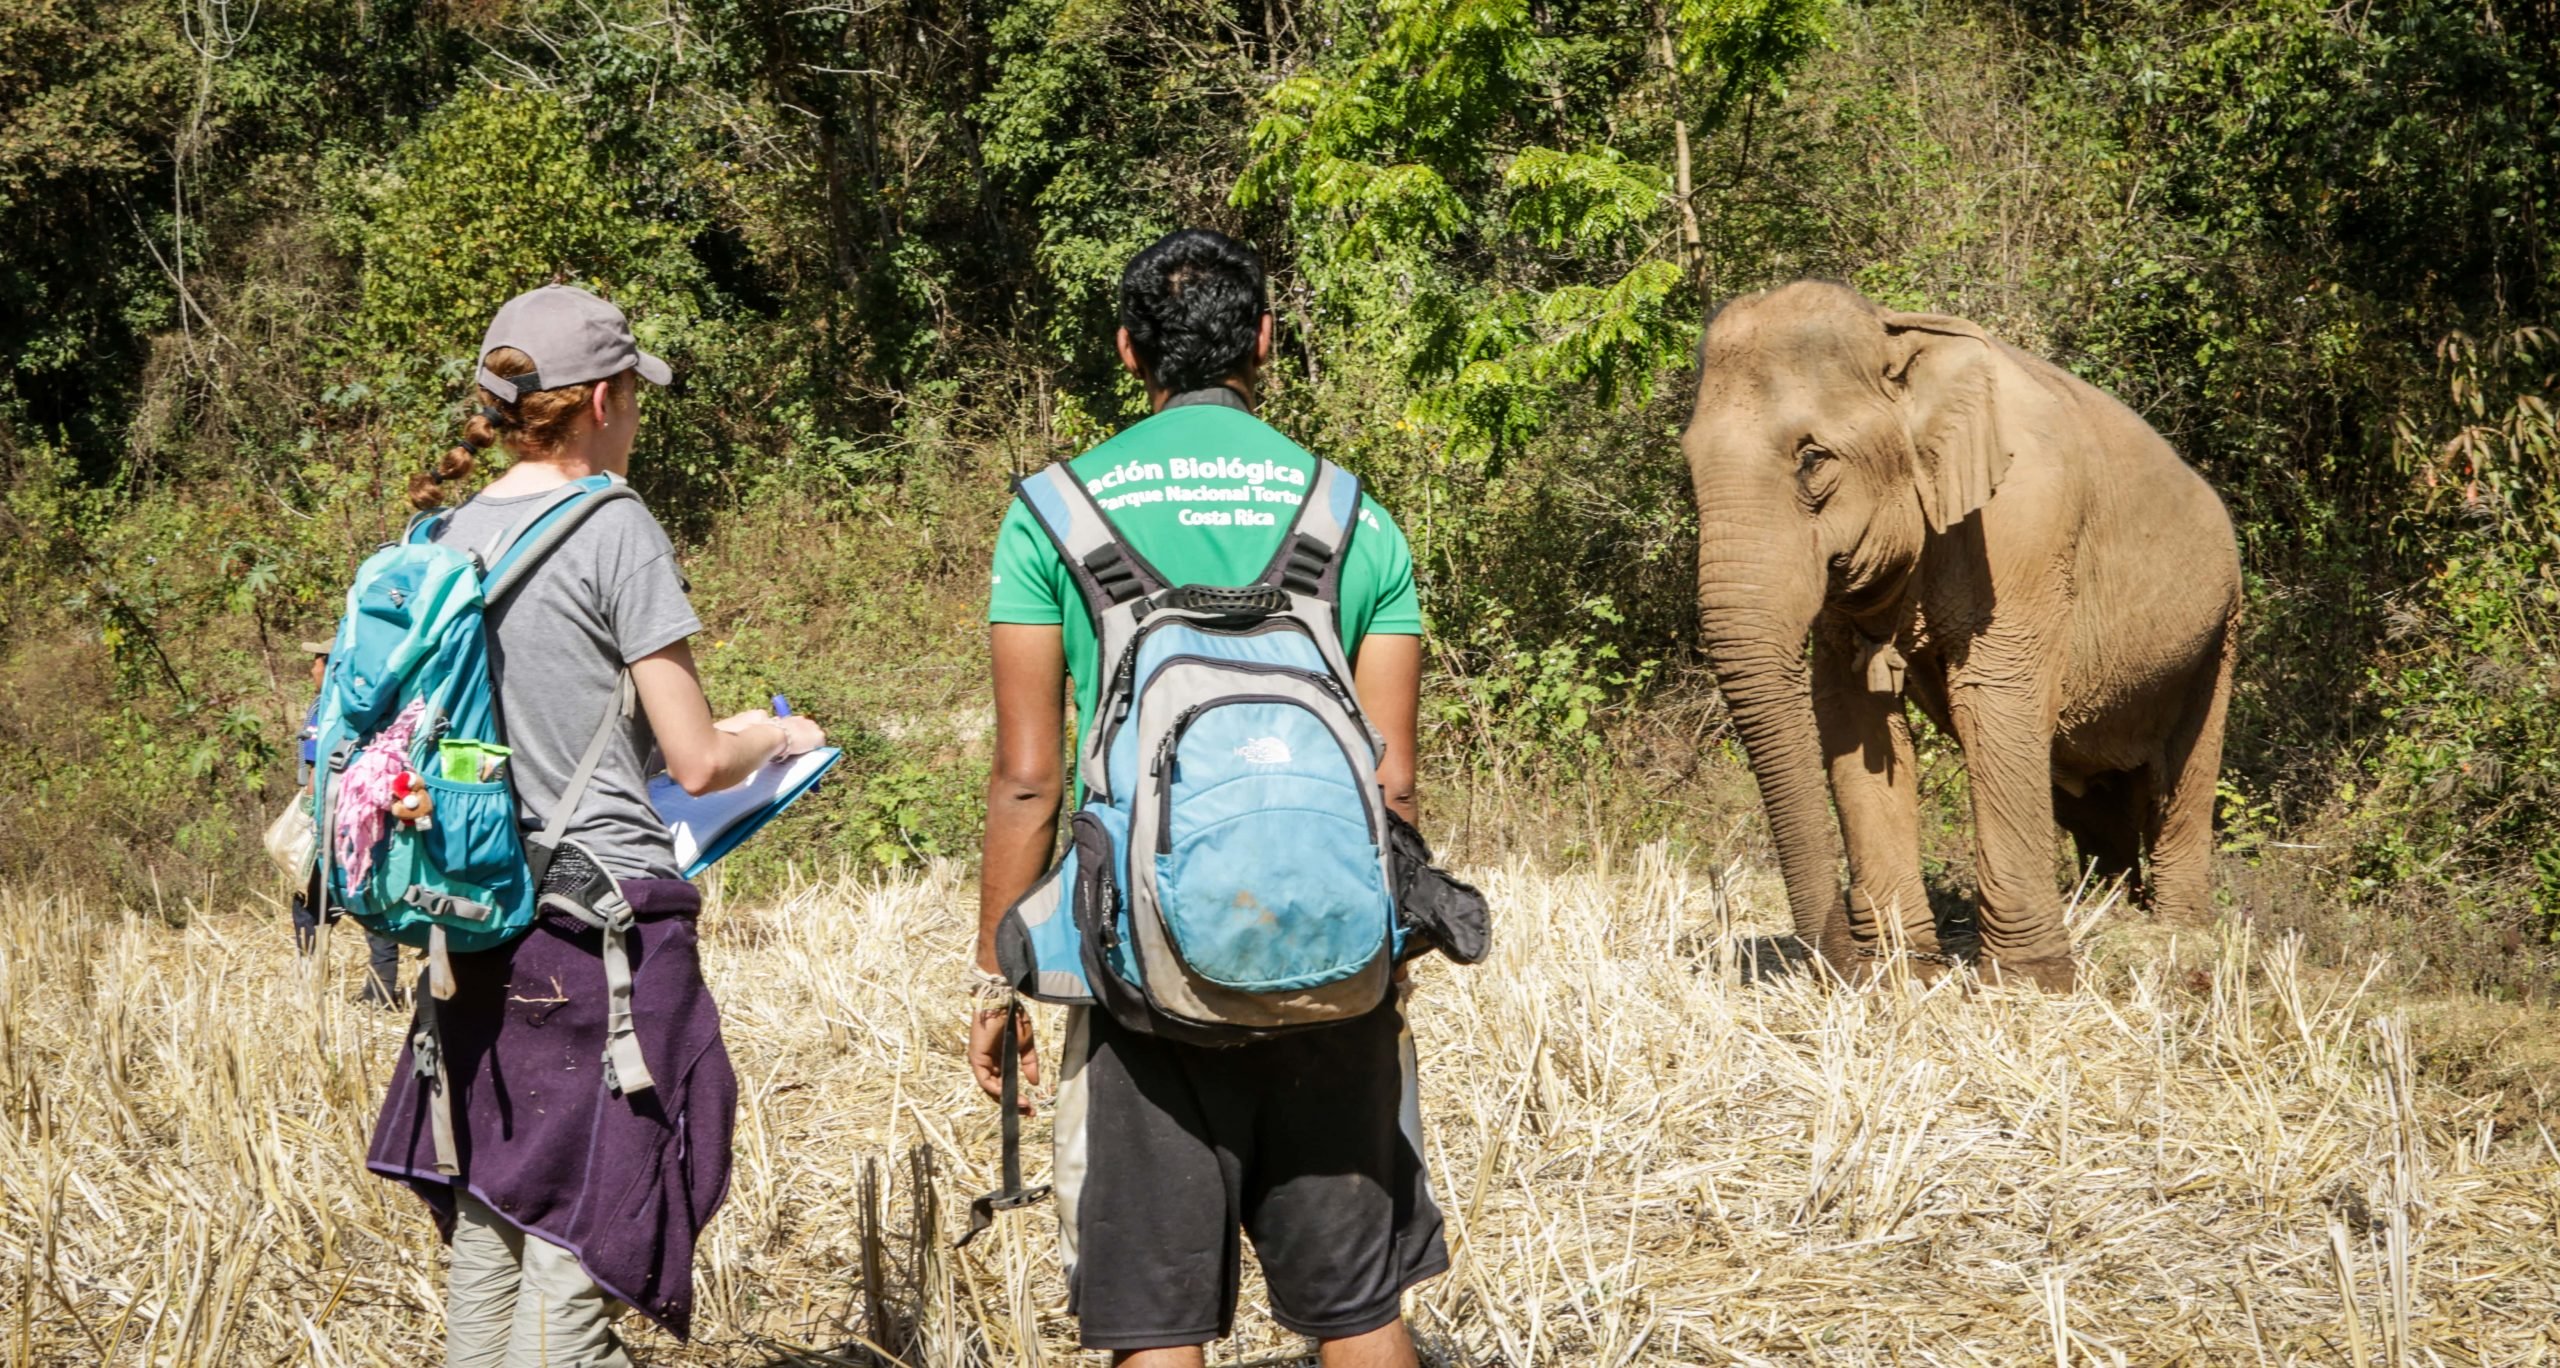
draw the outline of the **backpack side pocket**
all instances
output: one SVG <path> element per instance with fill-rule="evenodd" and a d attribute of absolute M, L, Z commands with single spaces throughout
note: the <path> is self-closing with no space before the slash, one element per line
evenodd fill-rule
<path fill-rule="evenodd" d="M 459 782 L 426 775 L 423 782 L 432 802 L 432 822 L 394 840 L 415 839 L 418 857 L 406 897 L 428 921 L 446 926 L 451 950 L 478 950 L 510 940 L 531 920 L 534 898 L 511 784 L 504 782 Z"/>
<path fill-rule="evenodd" d="M 999 970 L 1021 995 L 1059 1005 L 1087 1005 L 1095 1000 L 1085 967 L 1083 919 L 1087 916 L 1095 870 L 1108 865 L 1108 849 L 1096 860 L 1087 834 L 1093 823 L 1080 811 L 1073 820 L 1071 841 L 1063 855 L 1024 896 L 1007 909 L 995 932 Z"/>

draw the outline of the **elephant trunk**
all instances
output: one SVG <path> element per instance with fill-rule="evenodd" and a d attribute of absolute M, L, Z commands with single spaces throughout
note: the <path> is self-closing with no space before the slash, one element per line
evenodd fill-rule
<path fill-rule="evenodd" d="M 1756 778 L 1779 858 L 1797 935 L 1818 953 L 1847 926 L 1839 873 L 1841 852 L 1811 698 L 1804 643 L 1825 589 L 1819 555 L 1807 541 L 1811 530 L 1780 517 L 1764 521 L 1734 512 L 1735 502 L 1702 500 L 1707 515 L 1699 568 L 1702 641 Z"/>

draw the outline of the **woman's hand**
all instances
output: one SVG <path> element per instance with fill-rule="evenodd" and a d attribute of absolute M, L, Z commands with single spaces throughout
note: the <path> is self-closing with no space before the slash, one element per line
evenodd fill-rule
<path fill-rule="evenodd" d="M 826 738 L 824 730 L 809 719 L 796 715 L 778 719 L 786 735 L 785 756 L 796 756 L 824 746 Z"/>
<path fill-rule="evenodd" d="M 825 744 L 825 732 L 816 724 L 803 716 L 777 717 L 767 711 L 751 710 L 731 715 L 714 724 L 719 730 L 736 734 L 758 726 L 774 728 L 783 736 L 785 742 L 778 758 L 800 755 Z"/>

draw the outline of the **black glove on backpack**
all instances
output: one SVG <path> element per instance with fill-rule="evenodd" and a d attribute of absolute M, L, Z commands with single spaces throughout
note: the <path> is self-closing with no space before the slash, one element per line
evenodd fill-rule
<path fill-rule="evenodd" d="M 1393 810 L 1387 813 L 1397 886 L 1394 890 L 1398 917 L 1405 937 L 1399 961 L 1408 961 L 1435 949 L 1456 964 L 1471 965 L 1480 962 L 1491 948 L 1489 906 L 1480 891 L 1434 864 L 1432 853 L 1420 832 Z"/>

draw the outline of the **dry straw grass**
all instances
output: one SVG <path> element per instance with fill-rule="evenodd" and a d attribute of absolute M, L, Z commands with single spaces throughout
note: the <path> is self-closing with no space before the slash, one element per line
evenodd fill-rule
<path fill-rule="evenodd" d="M 1418 1001 L 1432 1155 L 1457 1265 L 1410 1299 L 1427 1354 L 1440 1363 L 2537 1364 L 2560 1348 L 2560 1155 L 2541 1131 L 2497 1135 L 2487 1102 L 2447 1095 L 2413 1076 L 2405 1033 L 2352 983 L 2327 985 L 2238 926 L 2130 950 L 2096 937 L 2097 987 L 2068 998 L 1938 989 L 1831 995 L 1798 974 L 1751 981 L 1777 897 L 1737 868 L 1712 877 L 1647 850 L 1612 869 L 1483 871 L 1501 918 L 1496 959 L 1475 971 L 1426 970 Z M 324 977 L 298 967 L 272 914 L 195 909 L 185 930 L 52 897 L 0 896 L 0 1355 L 9 1363 L 416 1363 L 434 1357 L 439 1259 L 412 1199 L 357 1167 L 400 1022 L 350 1004 L 354 937 L 342 935 Z M 744 1087 L 735 1189 L 701 1260 L 702 1338 L 688 1349 L 641 1331 L 647 1363 L 873 1363 L 878 1351 L 919 1366 L 1056 1360 L 1070 1347 L 1048 1214 L 1019 1214 L 965 1254 L 947 1249 L 949 1213 L 992 1182 L 994 1115 L 963 1080 L 950 974 L 970 902 L 962 874 L 946 867 L 908 878 L 809 885 L 775 906 L 713 908 L 706 942 Z M 1251 1310 L 1213 1359 L 1283 1363 L 1302 1349 Z"/>

